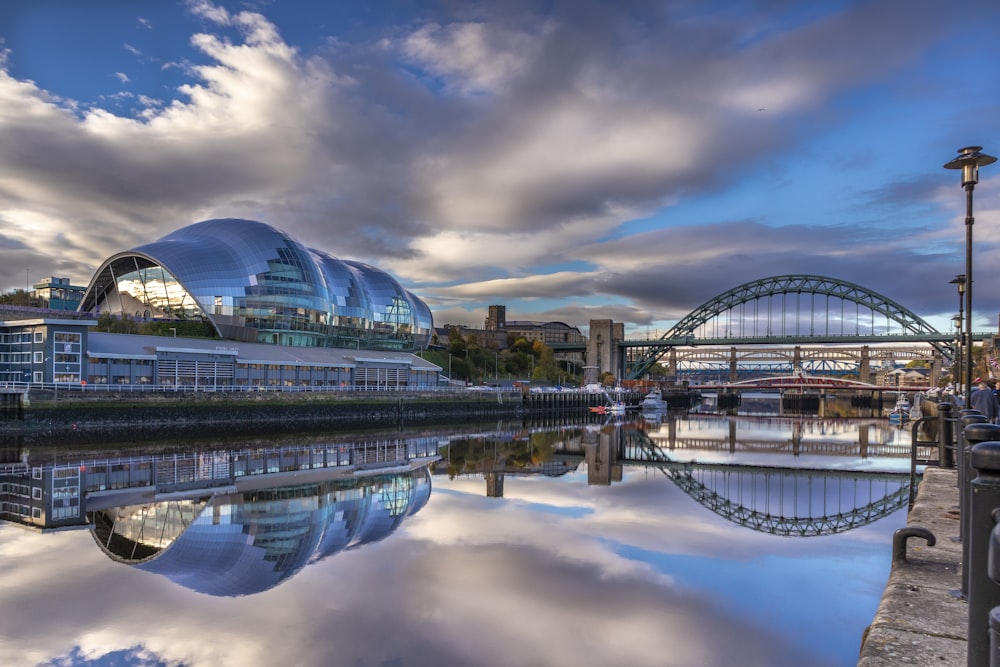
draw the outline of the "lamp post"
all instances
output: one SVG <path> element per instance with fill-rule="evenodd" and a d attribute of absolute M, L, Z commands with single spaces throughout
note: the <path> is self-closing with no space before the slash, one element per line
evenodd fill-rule
<path fill-rule="evenodd" d="M 973 274 L 972 270 L 973 214 L 973 190 L 978 181 L 979 167 L 995 163 L 998 158 L 982 153 L 981 146 L 969 146 L 958 150 L 959 155 L 944 165 L 946 169 L 962 170 L 962 186 L 966 191 L 966 249 L 965 258 L 966 270 L 965 291 L 966 329 L 965 406 L 971 406 L 971 387 L 973 367 L 972 352 L 973 343 L 972 318 L 972 292 Z"/>
<path fill-rule="evenodd" d="M 966 287 L 966 274 L 959 274 L 949 283 L 956 284 L 959 300 L 959 307 L 956 325 L 958 333 L 958 352 L 957 356 L 958 364 L 958 374 L 956 378 L 956 384 L 961 395 L 965 395 L 964 391 L 965 379 L 961 372 L 962 364 L 962 356 L 964 353 L 964 340 L 962 335 L 963 321 L 964 302 Z"/>
<path fill-rule="evenodd" d="M 954 374 L 955 384 L 958 389 L 959 393 L 963 393 L 962 388 L 963 377 L 962 372 L 962 362 L 963 352 L 962 343 L 963 339 L 962 330 L 962 314 L 953 317 L 956 329 L 956 345 L 955 368 Z"/>

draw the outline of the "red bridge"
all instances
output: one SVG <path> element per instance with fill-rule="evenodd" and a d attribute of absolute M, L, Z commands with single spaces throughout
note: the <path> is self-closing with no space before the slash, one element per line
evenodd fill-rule
<path fill-rule="evenodd" d="M 691 386 L 695 389 L 706 390 L 733 389 L 832 389 L 851 390 L 900 391 L 924 391 L 928 390 L 928 385 L 919 385 L 881 386 L 850 379 L 801 375 L 784 376 L 761 378 L 730 383 L 710 383 Z"/>

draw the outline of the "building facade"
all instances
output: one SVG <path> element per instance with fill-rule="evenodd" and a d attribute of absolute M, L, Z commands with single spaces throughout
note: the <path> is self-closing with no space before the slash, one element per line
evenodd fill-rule
<path fill-rule="evenodd" d="M 96 324 L 96 320 L 48 318 L 32 318 L 9 321 L 0 321 L 0 383 L 78 383 L 85 379 L 87 374 L 86 354 L 90 327 Z"/>
<path fill-rule="evenodd" d="M 123 387 L 131 385 L 208 390 L 238 390 L 248 388 L 300 388 L 323 389 L 348 387 L 369 389 L 432 388 L 439 386 L 441 368 L 416 355 L 404 352 L 334 348 L 306 348 L 231 341 L 104 333 L 90 330 L 97 321 L 86 319 L 33 318 L 0 321 L 0 384 L 74 384 Z"/>
<path fill-rule="evenodd" d="M 331 347 L 411 351 L 427 348 L 434 327 L 428 306 L 386 272 L 367 264 L 337 259 L 323 250 L 310 249 L 277 228 L 256 221 L 237 219 L 213 219 L 189 225 L 154 242 L 113 255 L 99 267 L 82 298 L 80 310 L 95 315 L 109 313 L 138 320 L 196 320 L 210 323 L 220 338 L 299 347 Z"/>
<path fill-rule="evenodd" d="M 39 300 L 43 307 L 55 310 L 76 311 L 80 305 L 86 286 L 72 285 L 68 277 L 51 277 L 33 285 L 33 297 Z"/>

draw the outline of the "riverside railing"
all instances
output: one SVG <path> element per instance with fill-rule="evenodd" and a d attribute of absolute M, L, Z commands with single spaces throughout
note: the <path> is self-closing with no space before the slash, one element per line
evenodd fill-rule
<path fill-rule="evenodd" d="M 992 424 L 977 410 L 963 409 L 952 419 L 948 409 L 940 418 L 942 426 L 949 421 L 960 428 L 955 429 L 953 446 L 944 445 L 947 435 L 939 433 L 941 445 L 939 460 L 940 467 L 957 467 L 959 496 L 959 540 L 962 544 L 961 589 L 955 593 L 967 602 L 968 616 L 967 651 L 967 667 L 1000 667 L 1000 424 Z M 915 534 L 911 526 L 897 531 L 903 539 Z M 954 450 L 954 460 L 944 454 Z M 927 544 L 933 544 L 931 534 Z M 914 452 L 917 445 L 914 438 Z"/>
<path fill-rule="evenodd" d="M 461 394 L 470 392 L 511 393 L 521 394 L 523 390 L 519 387 L 497 387 L 444 385 L 436 386 L 378 385 L 245 385 L 217 386 L 194 385 L 114 384 L 11 382 L 0 382 L 0 390 L 22 393 L 35 390 L 51 391 L 57 394 L 143 393 L 148 394 L 201 393 L 383 393 L 402 393 L 425 392 L 439 394 Z"/>

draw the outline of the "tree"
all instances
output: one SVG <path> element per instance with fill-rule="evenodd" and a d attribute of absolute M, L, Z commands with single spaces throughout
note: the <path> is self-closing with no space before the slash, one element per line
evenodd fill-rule
<path fill-rule="evenodd" d="M 33 298 L 30 293 L 25 290 L 17 289 L 10 292 L 0 295 L 0 304 L 16 306 L 35 307 L 39 307 L 40 303 L 37 299 Z"/>

